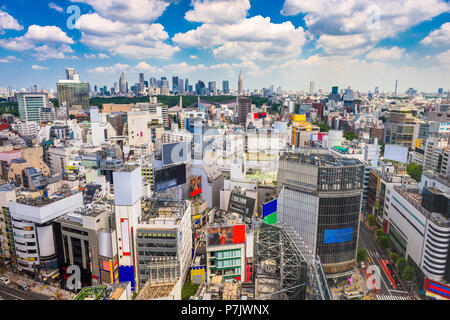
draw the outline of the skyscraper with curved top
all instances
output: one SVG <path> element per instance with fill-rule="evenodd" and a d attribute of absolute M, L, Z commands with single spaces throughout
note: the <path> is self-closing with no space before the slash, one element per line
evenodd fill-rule
<path fill-rule="evenodd" d="M 238 93 L 239 95 L 243 95 L 243 83 L 242 70 L 240 70 L 240 73 L 238 83 Z"/>

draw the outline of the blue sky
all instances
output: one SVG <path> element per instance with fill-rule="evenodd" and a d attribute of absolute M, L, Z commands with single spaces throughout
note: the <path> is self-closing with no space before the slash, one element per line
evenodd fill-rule
<path fill-rule="evenodd" d="M 448 1 L 436 0 L 221 0 L 64 0 L 57 1 L 3 0 L 0 6 L 0 87 L 22 88 L 36 84 L 40 87 L 53 88 L 65 67 L 75 67 L 84 81 L 89 81 L 91 85 L 112 86 L 123 70 L 130 85 L 137 82 L 139 72 L 144 72 L 145 78 L 177 75 L 182 78 L 188 78 L 191 84 L 198 80 L 217 81 L 220 88 L 222 80 L 230 80 L 231 88 L 236 89 L 239 70 L 243 70 L 245 87 L 252 90 L 272 85 L 290 90 L 309 90 L 309 81 L 315 81 L 315 87 L 328 91 L 332 85 L 366 91 L 378 86 L 382 91 L 393 91 L 395 79 L 399 79 L 399 91 L 404 91 L 410 87 L 434 93 L 440 87 L 450 89 L 450 6 Z M 74 20 L 66 10 L 71 6 L 79 7 L 80 17 Z M 76 21 L 74 28 L 66 23 Z"/>

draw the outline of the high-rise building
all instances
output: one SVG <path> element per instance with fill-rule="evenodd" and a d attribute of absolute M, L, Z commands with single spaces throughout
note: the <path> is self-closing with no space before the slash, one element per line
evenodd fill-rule
<path fill-rule="evenodd" d="M 81 109 L 85 109 L 85 110 L 89 108 L 89 83 L 80 81 L 79 73 L 78 75 L 73 68 L 67 68 L 66 73 L 67 79 L 63 80 L 59 80 L 57 84 L 57 93 L 59 105 L 61 107 L 65 105 L 66 107 L 66 114 L 69 115 L 69 108 Z"/>
<path fill-rule="evenodd" d="M 208 88 L 210 92 L 212 95 L 216 95 L 217 91 L 216 85 L 216 81 L 212 81 L 208 83 Z"/>
<path fill-rule="evenodd" d="M 189 87 L 189 80 L 187 77 L 185 80 L 185 90 L 186 92 L 190 92 Z"/>
<path fill-rule="evenodd" d="M 48 93 L 18 93 L 17 96 L 18 105 L 20 120 L 23 121 L 32 121 L 40 123 L 41 121 L 40 117 L 40 113 L 42 108 L 48 108 L 49 106 Z"/>
<path fill-rule="evenodd" d="M 144 92 L 145 88 L 145 84 L 144 73 L 140 73 L 139 76 L 139 93 L 140 93 Z"/>
<path fill-rule="evenodd" d="M 315 83 L 314 81 L 310 81 L 310 88 L 309 92 L 311 96 L 312 95 L 315 93 Z"/>
<path fill-rule="evenodd" d="M 243 95 L 244 91 L 243 82 L 242 69 L 240 72 L 238 83 L 238 93 L 239 95 Z"/>
<path fill-rule="evenodd" d="M 38 92 L 37 87 L 37 85 L 32 85 L 30 89 L 30 92 L 33 93 L 37 93 Z"/>
<path fill-rule="evenodd" d="M 229 82 L 228 80 L 224 80 L 222 84 L 222 88 L 223 94 L 229 94 Z"/>
<path fill-rule="evenodd" d="M 127 94 L 127 89 L 126 76 L 124 72 L 122 72 L 119 81 L 119 88 L 120 94 Z"/>
<path fill-rule="evenodd" d="M 204 96 L 206 91 L 206 87 L 204 82 L 200 80 L 199 80 L 197 84 L 196 85 L 196 94 L 202 96 Z"/>
<path fill-rule="evenodd" d="M 238 122 L 241 124 L 245 125 L 248 113 L 251 113 L 252 99 L 248 97 L 239 97 L 238 102 Z"/>
<path fill-rule="evenodd" d="M 396 80 L 395 85 L 394 95 L 397 95 L 398 84 L 398 80 Z"/>
<path fill-rule="evenodd" d="M 149 87 L 156 87 L 157 83 L 157 79 L 153 77 L 152 76 L 149 80 Z"/>
<path fill-rule="evenodd" d="M 179 79 L 178 83 L 178 87 L 180 92 L 184 92 L 185 91 L 184 86 L 184 81 L 183 79 Z"/>
<path fill-rule="evenodd" d="M 294 228 L 311 252 L 319 257 L 327 278 L 337 278 L 346 277 L 354 272 L 356 264 L 356 255 L 359 225 L 360 209 L 362 196 L 364 175 L 364 164 L 356 159 L 341 158 L 326 149 L 304 148 L 299 152 L 285 152 L 280 158 L 277 186 L 279 192 L 277 220 Z"/>
<path fill-rule="evenodd" d="M 172 91 L 174 92 L 179 91 L 179 80 L 178 76 L 173 76 L 172 81 Z"/>

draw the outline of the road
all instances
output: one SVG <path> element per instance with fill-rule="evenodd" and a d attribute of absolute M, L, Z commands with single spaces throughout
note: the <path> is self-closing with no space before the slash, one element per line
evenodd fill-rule
<path fill-rule="evenodd" d="M 0 297 L 4 300 L 48 300 L 51 298 L 48 296 L 46 296 L 29 291 L 23 291 L 19 289 L 15 288 L 13 284 L 6 286 L 2 284 L 0 284 Z"/>
<path fill-rule="evenodd" d="M 361 223 L 359 235 L 358 249 L 362 248 L 366 249 L 370 261 L 378 267 L 381 273 L 381 295 L 388 296 L 402 296 L 406 294 L 406 290 L 397 290 L 392 288 L 389 280 L 387 276 L 383 270 L 380 260 L 386 259 L 382 250 L 372 235 L 369 231 L 364 223 Z"/>

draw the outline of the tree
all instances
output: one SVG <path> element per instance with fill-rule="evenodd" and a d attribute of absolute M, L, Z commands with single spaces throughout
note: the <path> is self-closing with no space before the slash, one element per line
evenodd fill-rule
<path fill-rule="evenodd" d="M 365 249 L 364 248 L 360 248 L 357 253 L 357 259 L 358 263 L 365 261 L 367 257 L 367 253 Z"/>
<path fill-rule="evenodd" d="M 331 128 L 328 124 L 324 123 L 321 123 L 318 125 L 320 129 L 320 132 L 328 132 L 332 129 Z"/>
<path fill-rule="evenodd" d="M 397 253 L 393 252 L 391 255 L 391 261 L 395 264 L 398 259 L 399 259 L 399 255 Z"/>
<path fill-rule="evenodd" d="M 374 227 L 372 226 L 376 226 L 377 222 L 376 220 L 376 216 L 374 215 L 370 215 L 369 214 L 368 219 L 369 226 Z"/>
<path fill-rule="evenodd" d="M 358 134 L 357 136 L 354 132 L 350 131 L 348 131 L 343 134 L 343 135 L 347 140 L 351 141 L 359 139 L 358 138 Z"/>
<path fill-rule="evenodd" d="M 384 249 L 386 249 L 390 247 L 390 238 L 388 236 L 384 235 L 379 238 L 380 244 Z"/>
<path fill-rule="evenodd" d="M 380 228 L 379 227 L 376 231 L 377 238 L 379 239 L 384 235 L 384 231 Z"/>
<path fill-rule="evenodd" d="M 420 165 L 414 163 L 410 163 L 412 164 L 407 165 L 407 171 L 408 175 L 410 175 L 412 179 L 416 180 L 418 182 L 422 181 L 421 180 L 422 175 L 423 171 L 423 167 Z"/>
<path fill-rule="evenodd" d="M 402 275 L 404 269 L 405 269 L 408 264 L 407 260 L 404 258 L 402 257 L 398 259 L 396 264 L 397 266 L 397 268 Z"/>
<path fill-rule="evenodd" d="M 408 282 L 411 282 L 416 280 L 416 273 L 413 267 L 408 264 L 407 264 L 402 273 L 402 275 L 401 273 L 403 279 Z"/>

